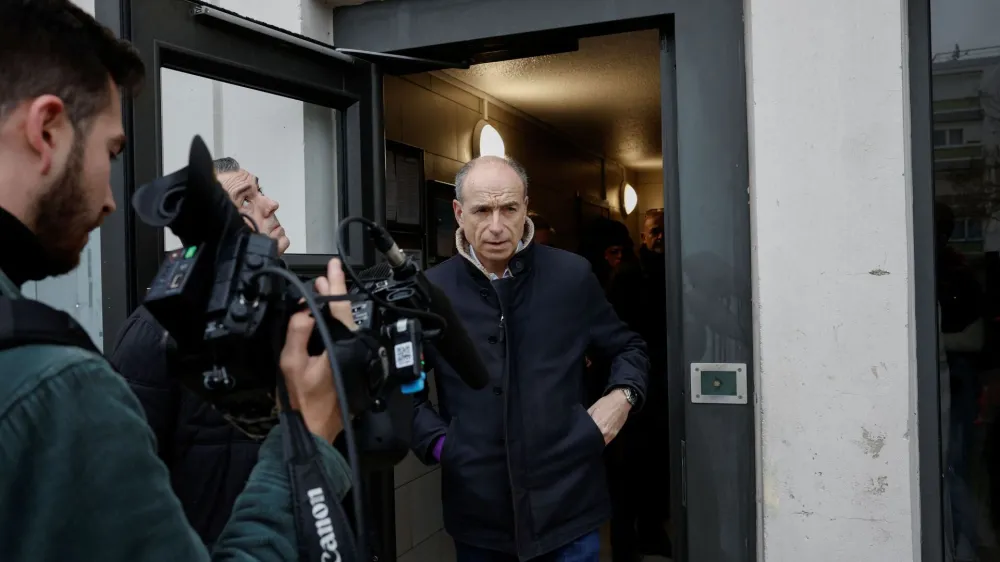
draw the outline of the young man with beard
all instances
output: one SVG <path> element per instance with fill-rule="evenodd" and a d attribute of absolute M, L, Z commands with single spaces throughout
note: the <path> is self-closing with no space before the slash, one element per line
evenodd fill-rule
<path fill-rule="evenodd" d="M 116 340 L 110 359 L 116 370 L 122 374 L 138 398 L 157 439 L 157 453 L 169 469 L 173 490 L 180 500 L 189 522 L 209 548 L 217 541 L 231 515 L 233 508 L 256 464 L 261 443 L 234 427 L 208 403 L 180 385 L 178 369 L 170 365 L 170 355 L 175 346 L 172 339 L 144 307 L 139 307 L 126 322 Z M 290 243 L 275 214 L 280 204 L 264 194 L 257 177 L 246 170 L 233 158 L 222 158 L 213 163 L 221 186 L 242 214 L 249 216 L 257 228 L 277 241 L 279 253 L 284 253 Z"/>
<path fill-rule="evenodd" d="M 186 521 L 180 504 L 171 491 L 167 471 L 156 455 L 154 437 L 133 394 L 96 349 L 81 342 L 76 345 L 35 344 L 9 345 L 0 352 L 0 546 L 4 562 L 52 562 L 70 559 L 109 562 L 209 561 L 209 554 Z M 76 266 L 89 235 L 116 207 L 110 187 L 110 161 L 125 147 L 119 90 L 130 91 L 143 80 L 144 66 L 134 50 L 66 0 L 0 1 L 0 241 L 0 334 L 18 334 L 15 311 L 28 307 L 38 314 L 46 305 L 25 301 L 19 290 L 23 283 L 69 272 Z M 258 462 L 214 551 L 214 560 L 294 560 L 298 555 L 290 485 L 283 459 L 281 428 L 275 429 L 263 444 Z M 280 362 L 292 402 L 315 437 L 335 493 L 343 496 L 351 484 L 346 463 L 330 444 L 343 429 L 326 355 L 309 357 L 306 344 L 315 322 L 304 312 L 292 317 Z M 334 261 L 316 290 L 327 295 L 346 292 L 340 264 Z M 82 331 L 67 314 L 47 309 L 68 330 Z M 350 323 L 350 305 L 338 303 L 330 311 L 343 322 Z"/>

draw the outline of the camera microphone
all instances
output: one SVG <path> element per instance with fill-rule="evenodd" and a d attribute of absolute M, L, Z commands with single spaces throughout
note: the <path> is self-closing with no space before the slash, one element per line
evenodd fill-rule
<path fill-rule="evenodd" d="M 476 390 L 484 388 L 489 383 L 489 372 L 462 322 L 458 317 L 449 299 L 441 289 L 428 280 L 417 264 L 399 248 L 388 232 L 380 226 L 371 224 L 370 233 L 376 247 L 385 257 L 395 276 L 402 278 L 410 277 L 415 278 L 417 286 L 423 290 L 425 294 L 421 295 L 429 311 L 443 318 L 446 324 L 435 346 L 439 354 L 456 372 L 466 385 Z"/>

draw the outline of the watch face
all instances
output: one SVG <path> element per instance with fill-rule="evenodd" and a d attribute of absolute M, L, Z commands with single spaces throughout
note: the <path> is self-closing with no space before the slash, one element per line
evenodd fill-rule
<path fill-rule="evenodd" d="M 623 387 L 622 389 L 625 395 L 627 400 L 631 405 L 635 405 L 637 398 L 635 393 L 632 389 L 627 387 Z"/>

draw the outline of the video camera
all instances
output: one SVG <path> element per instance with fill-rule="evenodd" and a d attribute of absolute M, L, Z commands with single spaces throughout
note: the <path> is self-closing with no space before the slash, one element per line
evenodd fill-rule
<path fill-rule="evenodd" d="M 312 356 L 327 350 L 345 420 L 345 442 L 355 482 L 354 504 L 360 560 L 366 558 L 359 455 L 355 432 L 361 437 L 361 455 L 370 466 L 392 466 L 406 457 L 413 403 L 405 396 L 424 390 L 427 370 L 423 350 L 425 342 L 434 340 L 435 349 L 474 389 L 486 386 L 488 373 L 446 297 L 397 246 L 385 230 L 370 220 L 350 216 L 338 228 L 338 249 L 343 256 L 342 236 L 347 226 L 359 222 L 387 261 L 359 273 L 347 266 L 344 270 L 350 280 L 348 296 L 321 296 L 286 268 L 279 257 L 277 242 L 262 234 L 249 216 L 241 214 L 217 182 L 210 153 L 198 135 L 192 141 L 188 167 L 140 187 L 133 197 L 133 206 L 141 221 L 153 227 L 169 227 L 184 245 L 166 255 L 143 304 L 176 341 L 176 352 L 171 354 L 171 372 L 180 374 L 182 384 L 211 404 L 241 431 L 261 440 L 280 418 L 286 425 L 286 456 L 297 495 L 325 484 L 315 447 L 298 413 L 291 410 L 278 363 L 290 315 L 307 307 L 318 320 L 308 348 Z M 352 331 L 331 317 L 326 302 L 350 299 L 357 331 Z M 319 533 L 309 511 L 311 496 L 296 498 L 298 530 Z M 318 561 L 331 542 L 317 535 L 302 557 Z M 345 545 L 346 522 L 342 521 L 333 546 L 346 561 L 352 545 Z"/>

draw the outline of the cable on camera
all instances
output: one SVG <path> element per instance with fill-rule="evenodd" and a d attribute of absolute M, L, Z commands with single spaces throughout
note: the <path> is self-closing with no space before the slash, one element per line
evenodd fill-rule
<path fill-rule="evenodd" d="M 441 315 L 428 311 L 398 306 L 390 303 L 372 291 L 360 278 L 351 266 L 343 267 L 353 283 L 358 287 L 375 303 L 402 316 L 408 316 L 428 320 L 437 325 L 440 331 L 447 329 L 447 321 Z M 347 256 L 343 244 L 346 227 L 353 223 L 358 223 L 370 230 L 378 230 L 382 228 L 373 221 L 364 217 L 353 216 L 343 219 L 338 226 L 336 247 L 340 256 Z"/>
<path fill-rule="evenodd" d="M 353 484 L 352 502 L 355 515 L 355 529 L 357 550 L 362 560 L 367 555 L 361 471 L 355 436 L 350 421 L 350 414 L 343 374 L 334 354 L 334 343 L 328 327 L 323 321 L 320 307 L 304 283 L 288 270 L 272 267 L 267 267 L 254 274 L 249 281 L 263 275 L 274 275 L 285 280 L 300 293 L 316 322 L 316 328 L 319 332 L 333 375 L 333 380 L 337 393 L 341 413 L 349 464 L 351 468 Z M 292 411 L 284 376 L 280 376 L 277 381 L 279 398 L 283 413 Z M 302 423 L 307 435 L 311 434 L 299 415 L 286 418 L 293 423 Z M 346 300 L 333 298 L 323 300 Z M 338 503 L 340 499 L 334 498 Z"/>

